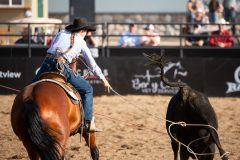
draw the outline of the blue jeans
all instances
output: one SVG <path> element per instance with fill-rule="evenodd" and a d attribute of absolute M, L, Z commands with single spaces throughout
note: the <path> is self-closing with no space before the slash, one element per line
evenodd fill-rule
<path fill-rule="evenodd" d="M 83 107 L 85 114 L 85 119 L 86 121 L 90 121 L 92 120 L 93 104 L 93 89 L 92 87 L 87 80 L 86 80 L 79 75 L 75 75 L 71 69 L 70 69 L 68 64 L 64 62 L 63 66 L 64 68 L 62 73 L 66 76 L 68 82 L 72 84 L 77 90 L 80 94 L 83 102 Z M 34 82 L 38 80 L 40 75 L 45 72 L 52 71 L 57 71 L 57 66 L 56 68 L 57 62 L 57 60 L 49 58 L 45 58 L 37 74 L 34 78 L 32 82 Z"/>
<path fill-rule="evenodd" d="M 215 12 L 209 12 L 209 21 L 212 23 L 216 23 L 218 20 L 219 19 L 217 13 Z"/>
<path fill-rule="evenodd" d="M 224 14 L 225 12 L 224 16 L 226 17 L 224 17 L 226 21 L 227 21 L 231 23 L 235 23 L 236 21 L 236 11 L 232 10 L 233 9 L 224 8 Z"/>

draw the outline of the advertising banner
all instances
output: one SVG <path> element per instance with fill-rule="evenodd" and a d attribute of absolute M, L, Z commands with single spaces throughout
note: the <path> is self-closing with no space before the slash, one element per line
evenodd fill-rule
<path fill-rule="evenodd" d="M 207 60 L 206 63 L 206 68 L 207 72 L 206 73 L 205 87 L 205 92 L 210 95 L 219 96 L 240 96 L 240 60 L 238 59 L 214 59 L 212 60 Z"/>
<path fill-rule="evenodd" d="M 182 81 L 186 83 L 194 89 L 205 93 L 209 96 L 240 96 L 240 59 L 228 59 L 198 58 L 169 58 L 164 66 L 165 76 L 172 82 Z M 109 81 L 115 91 L 122 95 L 131 94 L 135 94 L 139 95 L 146 94 L 157 95 L 155 94 L 166 95 L 174 95 L 178 90 L 178 88 L 172 88 L 164 85 L 160 80 L 160 68 L 156 66 L 144 66 L 149 61 L 143 57 L 112 57 L 110 58 L 97 58 L 96 61 L 102 70 L 104 75 Z M 20 90 L 30 83 L 40 66 L 44 58 L 25 58 L 21 57 L 17 58 L 4 58 L 6 57 L 0 59 L 0 85 L 6 86 L 18 90 Z M 93 87 L 95 96 L 106 94 L 102 85 L 102 82 L 88 70 L 86 66 L 79 60 L 77 73 L 85 77 Z M 10 89 L 0 87 L 0 94 L 14 94 L 17 92 Z M 115 94 L 112 91 L 111 94 Z"/>

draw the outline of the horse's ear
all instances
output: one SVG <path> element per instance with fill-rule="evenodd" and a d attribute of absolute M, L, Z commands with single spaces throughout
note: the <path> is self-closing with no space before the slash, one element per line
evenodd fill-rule
<path fill-rule="evenodd" d="M 142 55 L 147 58 L 149 57 L 149 55 L 143 52 Z"/>
<path fill-rule="evenodd" d="M 148 62 L 144 64 L 145 67 L 155 65 L 157 64 L 152 62 Z"/>

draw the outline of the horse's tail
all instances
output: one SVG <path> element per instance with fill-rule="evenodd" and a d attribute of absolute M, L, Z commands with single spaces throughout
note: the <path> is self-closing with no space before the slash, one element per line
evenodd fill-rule
<path fill-rule="evenodd" d="M 49 130 L 46 124 L 45 125 L 39 114 L 39 110 L 37 105 L 33 100 L 29 100 L 24 103 L 24 111 L 25 123 L 27 131 L 27 136 L 29 137 L 31 145 L 41 158 L 41 159 L 48 160 L 57 160 L 61 159 L 61 156 L 58 149 L 59 145 L 55 137 L 49 134 Z"/>

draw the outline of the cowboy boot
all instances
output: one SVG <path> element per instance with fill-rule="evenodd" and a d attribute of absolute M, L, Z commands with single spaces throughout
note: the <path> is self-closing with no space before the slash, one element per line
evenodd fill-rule
<path fill-rule="evenodd" d="M 104 130 L 97 128 L 96 129 L 95 121 L 93 120 L 95 120 L 94 116 L 93 116 L 91 121 L 86 121 L 85 128 L 86 126 L 86 131 L 89 132 L 101 132 Z"/>

